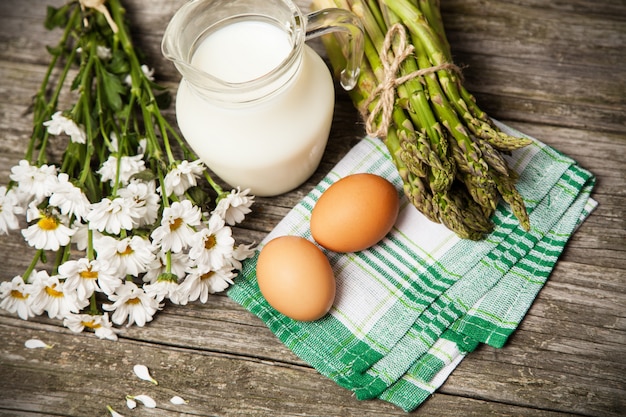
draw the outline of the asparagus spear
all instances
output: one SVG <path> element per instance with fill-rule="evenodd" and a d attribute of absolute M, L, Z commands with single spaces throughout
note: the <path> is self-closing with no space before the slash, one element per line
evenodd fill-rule
<path fill-rule="evenodd" d="M 404 84 L 397 87 L 398 97 L 408 100 L 407 110 L 411 119 L 417 127 L 417 143 L 413 144 L 430 164 L 431 170 L 429 183 L 434 192 L 445 190 L 449 188 L 454 178 L 455 167 L 450 160 L 448 142 L 437 119 L 431 110 L 428 101 L 428 96 L 421 83 L 417 80 L 409 80 Z M 365 7 L 359 0 L 355 0 L 350 3 L 351 10 L 362 18 L 366 32 L 365 37 L 365 44 L 366 56 L 370 66 L 377 75 L 379 82 L 384 82 L 385 78 L 384 70 L 380 55 L 385 52 L 381 50 L 384 43 L 384 33 L 380 31 L 378 22 L 371 8 Z M 418 68 L 413 59 L 409 57 L 404 63 L 401 75 L 413 72 Z M 426 146 L 426 141 L 420 140 L 425 134 L 430 140 L 431 146 Z"/>
<path fill-rule="evenodd" d="M 524 228 L 529 229 L 528 217 L 523 201 L 515 188 L 516 177 L 498 151 L 509 151 L 529 144 L 525 139 L 514 138 L 501 132 L 477 105 L 474 99 L 463 86 L 458 73 L 448 69 L 452 56 L 445 34 L 437 0 L 313 0 L 315 8 L 338 7 L 350 10 L 362 18 L 366 32 L 365 41 L 365 56 L 357 88 L 349 94 L 365 120 L 372 119 L 378 136 L 384 141 L 404 183 L 404 192 L 412 203 L 432 221 L 441 222 L 464 239 L 479 239 L 493 227 L 489 220 L 500 196 L 508 203 Z M 392 37 L 391 46 L 385 43 L 390 29 L 398 22 L 409 30 L 413 53 L 403 58 L 401 65 L 392 65 L 380 58 L 401 59 L 396 56 L 402 53 L 401 40 Z M 336 41 L 324 40 L 332 66 L 338 69 L 342 64 L 343 57 Z M 402 83 L 384 88 L 395 88 L 396 98 L 385 97 L 381 102 L 380 90 L 391 76 L 404 78 Z M 437 67 L 429 74 L 414 79 L 416 70 Z M 392 109 L 384 110 L 391 101 Z M 377 112 L 382 109 L 391 114 Z"/>

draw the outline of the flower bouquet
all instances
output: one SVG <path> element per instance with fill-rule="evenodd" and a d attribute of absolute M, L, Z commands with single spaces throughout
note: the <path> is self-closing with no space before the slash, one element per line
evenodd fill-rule
<path fill-rule="evenodd" d="M 241 262 L 253 253 L 251 245 L 235 244 L 231 227 L 243 221 L 255 198 L 246 189 L 225 190 L 215 181 L 160 111 L 170 103 L 167 91 L 153 81 L 153 70 L 141 62 L 140 54 L 132 43 L 121 0 L 73 0 L 59 8 L 48 7 L 45 24 L 48 29 L 61 28 L 62 34 L 57 46 L 47 48 L 51 58 L 48 70 L 33 101 L 33 130 L 24 159 L 12 167 L 8 186 L 0 186 L 0 235 L 22 227 L 21 233 L 34 252 L 32 261 L 24 273 L 0 284 L 0 307 L 25 319 L 46 313 L 77 333 L 90 328 L 99 337 L 115 340 L 121 324 L 144 326 L 168 302 L 183 305 L 195 301 L 206 302 L 209 294 L 226 289 L 241 267 Z M 62 155 L 54 161 L 51 155 L 54 148 L 63 150 Z M 63 93 L 69 97 L 70 105 L 61 108 Z"/>

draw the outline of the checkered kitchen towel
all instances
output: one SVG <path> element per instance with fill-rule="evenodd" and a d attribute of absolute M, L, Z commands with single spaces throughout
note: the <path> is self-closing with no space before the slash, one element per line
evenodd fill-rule
<path fill-rule="evenodd" d="M 408 411 L 415 408 L 439 387 L 464 357 L 482 342 L 500 348 L 519 324 L 547 279 L 571 234 L 597 205 L 589 196 L 595 180 L 592 174 L 578 166 L 575 161 L 534 139 L 533 144 L 514 152 L 507 162 L 521 175 L 517 186 L 529 210 L 532 230 L 525 233 L 506 204 L 499 205 L 493 218 L 495 230 L 479 242 L 460 239 L 442 225 L 430 222 L 403 197 L 397 222 L 391 232 L 380 243 L 365 251 L 343 254 L 325 251 L 335 272 L 337 287 L 335 303 L 328 315 L 314 322 L 297 322 L 282 315 L 268 305 L 259 291 L 255 274 L 256 256 L 246 261 L 241 275 L 227 294 L 263 320 L 282 342 L 321 373 L 354 392 L 359 399 L 382 398 Z M 281 235 L 298 235 L 312 240 L 309 227 L 310 213 L 319 197 L 332 183 L 349 174 L 369 171 L 389 179 L 402 195 L 402 182 L 384 145 L 377 139 L 366 137 L 349 152 L 305 198 L 294 207 L 261 244 Z M 523 135 L 503 125 L 499 126 L 509 134 Z"/>

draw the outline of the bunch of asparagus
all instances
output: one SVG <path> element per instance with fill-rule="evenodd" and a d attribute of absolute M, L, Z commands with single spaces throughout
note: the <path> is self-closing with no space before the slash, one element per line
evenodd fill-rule
<path fill-rule="evenodd" d="M 508 203 L 525 230 L 531 228 L 525 205 L 515 186 L 517 176 L 508 166 L 502 154 L 529 145 L 530 140 L 510 136 L 498 129 L 485 112 L 480 109 L 474 98 L 463 86 L 460 72 L 453 62 L 442 22 L 438 0 L 313 0 L 313 9 L 336 7 L 350 10 L 361 18 L 365 30 L 364 49 L 365 54 L 357 86 L 350 93 L 354 104 L 366 122 L 368 132 L 384 141 L 403 180 L 405 194 L 415 207 L 432 221 L 442 223 L 462 238 L 478 240 L 493 229 L 491 219 L 500 198 Z M 344 67 L 345 58 L 337 38 L 323 37 L 330 63 L 336 71 Z"/>

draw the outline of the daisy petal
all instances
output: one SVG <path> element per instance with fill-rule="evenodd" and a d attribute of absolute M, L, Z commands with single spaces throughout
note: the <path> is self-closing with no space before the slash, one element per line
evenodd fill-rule
<path fill-rule="evenodd" d="M 171 403 L 177 405 L 187 404 L 189 402 L 179 396 L 175 396 L 170 399 L 170 401 Z"/>
<path fill-rule="evenodd" d="M 153 384 L 158 385 L 158 383 L 150 374 L 148 368 L 144 365 L 138 364 L 133 367 L 134 373 L 141 379 L 152 382 Z"/>
<path fill-rule="evenodd" d="M 135 400 L 133 399 L 134 397 L 127 396 L 126 399 L 126 404 L 129 409 L 133 409 L 137 407 L 137 404 Z"/>
<path fill-rule="evenodd" d="M 31 349 L 40 348 L 44 348 L 48 349 L 52 348 L 52 346 L 47 344 L 44 342 L 38 339 L 30 339 L 25 342 L 25 347 Z"/>
<path fill-rule="evenodd" d="M 124 417 L 123 415 L 117 412 L 109 405 L 107 405 L 106 409 L 110 412 L 111 416 L 112 417 Z"/>
<path fill-rule="evenodd" d="M 156 401 L 151 397 L 147 395 L 138 395 L 133 397 L 136 400 L 142 402 L 145 407 L 152 408 L 156 408 Z"/>

